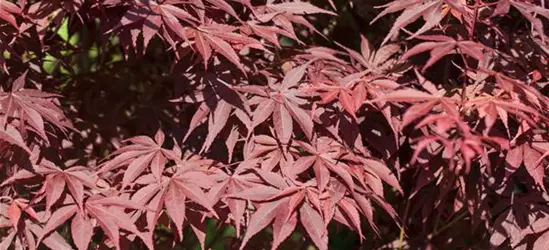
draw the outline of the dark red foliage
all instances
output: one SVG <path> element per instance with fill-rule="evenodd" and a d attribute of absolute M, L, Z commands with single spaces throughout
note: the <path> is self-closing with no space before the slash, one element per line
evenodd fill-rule
<path fill-rule="evenodd" d="M 220 226 L 234 226 L 237 239 L 226 248 L 277 249 L 298 230 L 300 240 L 322 249 L 329 249 L 333 224 L 352 230 L 367 249 L 419 249 L 490 248 L 545 249 L 549 241 L 549 212 L 546 174 L 549 152 L 549 100 L 547 92 L 549 41 L 546 35 L 549 10 L 543 0 L 430 0 L 362 1 L 200 0 L 54 0 L 50 1 L 0 0 L 0 237 L 0 249 L 128 249 L 134 246 L 151 249 L 173 248 L 193 232 L 202 249 L 213 247 L 207 243 L 206 221 L 213 220 Z M 332 21 L 341 22 L 340 15 L 360 20 L 372 30 L 367 37 L 357 31 L 343 39 L 329 33 Z M 273 239 L 258 243 L 251 240 L 270 226 Z M 171 240 L 161 242 L 160 231 L 167 229 Z M 379 27 L 390 24 L 382 34 Z"/>

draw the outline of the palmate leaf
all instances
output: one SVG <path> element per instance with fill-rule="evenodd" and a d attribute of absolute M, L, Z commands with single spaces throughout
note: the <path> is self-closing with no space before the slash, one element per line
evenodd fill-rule
<path fill-rule="evenodd" d="M 138 136 L 127 139 L 127 140 L 135 144 L 125 146 L 112 153 L 111 155 L 117 155 L 112 160 L 104 163 L 99 170 L 99 173 L 104 173 L 126 166 L 126 170 L 123 176 L 122 186 L 126 186 L 131 183 L 148 168 L 150 168 L 150 172 L 159 180 L 161 179 L 162 173 L 166 163 L 170 160 L 177 162 L 181 160 L 180 156 L 174 151 L 163 148 L 162 147 L 165 138 L 163 132 L 159 130 L 156 134 L 154 140 L 145 136 Z"/>
<path fill-rule="evenodd" d="M 204 61 L 204 65 L 207 67 L 212 51 L 214 51 L 222 55 L 244 72 L 243 66 L 237 53 L 233 47 L 238 44 L 239 45 L 266 51 L 268 50 L 258 41 L 253 38 L 237 33 L 238 27 L 231 26 L 212 23 L 211 25 L 197 27 L 195 34 L 195 47 L 201 55 Z"/>
<path fill-rule="evenodd" d="M 0 242 L 0 247 L 8 249 L 10 246 L 17 245 L 21 246 L 21 241 L 28 242 L 26 246 L 29 249 L 36 249 L 37 245 L 35 237 L 40 237 L 38 236 L 43 235 L 41 226 L 30 221 L 26 220 L 24 223 L 24 232 L 22 232 L 23 237 L 15 237 L 17 232 L 13 230 L 8 231 L 8 236 L 4 238 L 2 242 Z M 53 232 L 47 236 L 42 240 L 43 245 L 44 245 L 50 249 L 66 249 L 68 250 L 73 249 L 69 243 L 57 232 Z"/>
<path fill-rule="evenodd" d="M 486 127 L 486 131 L 489 131 L 494 125 L 498 118 L 501 120 L 509 133 L 509 115 L 513 115 L 521 119 L 534 123 L 532 118 L 539 117 L 539 112 L 535 109 L 518 102 L 506 99 L 503 95 L 495 96 L 491 96 L 487 95 L 482 97 L 478 97 L 468 101 L 466 107 L 470 107 L 478 110 L 479 114 L 484 120 Z"/>
<path fill-rule="evenodd" d="M 154 229 L 155 228 L 164 206 L 177 228 L 180 237 L 182 237 L 182 228 L 184 220 L 188 220 L 186 210 L 186 204 L 189 200 L 205 208 L 212 216 L 217 217 L 216 213 L 213 209 L 213 203 L 207 196 L 204 190 L 209 188 L 214 184 L 210 176 L 205 173 L 202 169 L 210 166 L 212 161 L 191 158 L 183 159 L 177 159 L 177 165 L 168 167 L 168 169 L 176 169 L 171 177 L 165 175 L 166 171 L 162 170 L 160 178 L 153 173 L 144 174 L 142 171 L 133 182 L 138 183 L 140 187 L 131 198 L 131 201 L 140 206 L 147 207 L 151 210 L 142 212 L 147 216 L 148 229 Z M 150 144 L 156 143 L 150 138 L 143 136 L 138 139 L 133 138 L 134 143 L 147 142 Z M 163 140 L 158 132 L 155 141 Z M 152 237 L 152 231 L 149 231 L 149 237 Z M 125 147 L 129 147 L 140 144 L 134 144 Z M 177 153 L 170 153 L 173 155 L 177 155 Z M 142 214 L 137 214 L 137 218 Z"/>
<path fill-rule="evenodd" d="M 324 227 L 322 218 L 318 212 L 313 210 L 304 200 L 306 192 L 306 187 L 298 187 L 288 186 L 279 176 L 271 175 L 271 184 L 280 185 L 280 189 L 264 186 L 261 191 L 257 191 L 253 194 L 245 191 L 229 194 L 231 197 L 257 201 L 267 201 L 260 204 L 257 210 L 250 219 L 244 239 L 240 248 L 243 249 L 250 238 L 267 226 L 274 220 L 275 228 L 273 250 L 294 230 L 296 223 L 296 213 L 300 206 L 302 208 L 299 212 L 302 224 L 307 227 L 311 223 L 316 223 L 321 226 L 315 230 L 320 230 L 322 235 L 326 235 L 327 231 Z M 327 242 L 314 242 L 321 250 L 326 248 Z M 308 232 L 312 239 L 316 240 L 319 236 L 317 231 Z M 270 173 L 260 170 L 256 170 L 260 176 L 266 177 Z M 313 199 L 318 192 L 311 193 Z"/>
<path fill-rule="evenodd" d="M 46 181 L 44 186 L 45 188 L 47 209 L 49 210 L 53 204 L 57 202 L 63 192 L 64 192 L 65 186 L 67 187 L 71 195 L 78 205 L 81 210 L 83 208 L 84 192 L 84 184 L 85 182 L 88 186 L 95 187 L 94 182 L 84 181 L 76 176 L 78 175 L 72 175 L 70 171 L 65 172 L 60 170 L 58 172 L 50 175 L 47 177 L 51 177 Z M 89 174 L 84 172 L 83 174 Z"/>
<path fill-rule="evenodd" d="M 163 199 L 167 210 L 178 229 L 178 232 L 181 238 L 183 237 L 182 230 L 183 222 L 186 217 L 185 208 L 186 197 L 199 204 L 211 212 L 214 216 L 218 216 L 213 209 L 211 202 L 199 186 L 187 182 L 184 178 L 191 178 L 196 179 L 193 181 L 200 181 L 201 177 L 205 177 L 204 173 L 199 175 L 190 173 L 185 174 L 187 175 L 182 175 L 180 178 L 172 179 L 168 185 L 167 190 Z"/>
<path fill-rule="evenodd" d="M 337 98 L 340 104 L 346 112 L 352 116 L 356 120 L 357 118 L 355 114 L 362 104 L 366 98 L 365 89 L 359 84 L 355 87 L 355 83 L 361 80 L 359 79 L 368 72 L 362 72 L 357 74 L 353 74 L 345 78 L 339 80 L 336 84 L 332 85 L 327 85 L 323 84 L 315 88 L 323 92 L 321 93 L 322 101 L 318 104 L 326 104 L 332 101 Z"/>
<path fill-rule="evenodd" d="M 449 54 L 458 52 L 464 55 L 467 55 L 479 61 L 483 61 L 483 49 L 485 48 L 482 44 L 471 41 L 457 41 L 450 37 L 444 36 L 424 36 L 418 36 L 418 38 L 426 41 L 419 44 L 406 52 L 402 57 L 403 61 L 412 56 L 428 51 L 430 51 L 430 58 L 425 64 L 422 69 L 423 72 L 443 57 Z"/>
<path fill-rule="evenodd" d="M 187 141 L 192 132 L 204 122 L 208 121 L 208 133 L 202 146 L 201 152 L 207 151 L 217 137 L 227 125 L 231 116 L 236 116 L 244 125 L 248 126 L 251 122 L 249 119 L 250 108 L 248 103 L 243 96 L 221 80 L 210 75 L 207 75 L 202 79 L 210 85 L 207 90 L 197 96 L 188 96 L 183 99 L 184 102 L 201 102 L 194 114 L 189 125 L 189 128 L 182 141 Z M 230 159 L 232 156 L 228 156 Z"/>
<path fill-rule="evenodd" d="M 173 4 L 167 3 L 158 3 L 154 1 L 150 2 L 137 1 L 130 4 L 130 7 L 122 17 L 117 25 L 110 29 L 107 33 L 120 29 L 124 29 L 135 24 L 142 26 L 137 31 L 131 33 L 132 39 L 132 47 L 136 47 L 137 36 L 141 34 L 143 39 L 144 51 L 145 51 L 150 41 L 155 35 L 159 35 L 161 28 L 165 29 L 169 29 L 181 39 L 187 39 L 187 35 L 185 34 L 184 27 L 180 22 L 180 20 L 195 25 L 198 23 L 198 19 L 183 9 Z"/>
<path fill-rule="evenodd" d="M 112 198 L 110 197 L 105 198 L 101 197 L 91 197 L 86 204 L 86 210 L 90 216 L 96 219 L 97 223 L 102 229 L 114 245 L 116 249 L 120 249 L 120 230 L 122 229 L 130 232 L 141 238 L 148 248 L 153 248 L 152 243 L 152 238 L 138 230 L 138 229 L 128 214 L 127 214 L 111 207 L 115 206 L 132 209 L 142 209 L 142 207 L 136 205 L 129 201 L 123 200 L 117 197 Z"/>
<path fill-rule="evenodd" d="M 29 125 L 27 129 L 35 132 L 47 141 L 45 126 L 45 120 L 63 132 L 67 132 L 67 128 L 72 128 L 72 124 L 68 120 L 59 106 L 55 101 L 60 95 L 45 92 L 35 89 L 29 89 L 25 88 L 25 84 L 27 76 L 27 71 L 12 82 L 11 92 L 6 92 L 0 91 L 0 103 L 3 115 L 0 120 L 3 126 L 6 126 L 7 119 L 12 118 L 17 118 Z M 10 134 L 17 137 L 14 130 L 8 129 L 5 134 Z M 17 139 L 13 138 L 11 143 L 15 143 Z"/>
<path fill-rule="evenodd" d="M 422 17 L 425 22 L 422 27 L 411 36 L 410 39 L 414 38 L 430 30 L 440 23 L 445 16 L 449 13 L 447 10 L 449 8 L 454 10 L 458 13 L 470 18 L 470 12 L 467 7 L 465 2 L 461 1 L 451 0 L 407 0 L 403 1 L 395 1 L 379 7 L 385 7 L 385 9 L 375 18 L 370 22 L 372 23 L 376 21 L 380 18 L 388 14 L 404 10 L 395 21 L 391 29 L 381 44 L 385 44 L 392 37 L 398 34 L 399 30 L 414 22 L 419 18 Z"/>
<path fill-rule="evenodd" d="M 381 47 L 377 50 L 374 50 L 368 39 L 361 35 L 361 40 L 360 53 L 347 48 L 344 49 L 348 52 L 352 59 L 357 60 L 360 64 L 376 74 L 381 73 L 385 71 L 389 68 L 394 66 L 393 64 L 397 61 L 389 59 L 393 56 L 399 51 L 401 46 L 397 44 L 388 44 Z"/>
<path fill-rule="evenodd" d="M 254 169 L 257 175 L 267 182 L 268 186 L 257 186 L 252 190 L 244 190 L 228 194 L 230 198 L 237 198 L 255 202 L 258 207 L 250 219 L 241 249 L 246 245 L 250 238 L 269 225 L 274 224 L 273 243 L 272 249 L 276 249 L 279 245 L 294 229 L 298 219 L 314 243 L 320 249 L 327 249 L 328 233 L 326 227 L 332 219 L 345 223 L 350 222 L 362 237 L 359 210 L 366 216 L 373 227 L 373 210 L 368 199 L 362 198 L 356 202 L 351 198 L 345 195 L 345 191 L 330 196 L 316 188 L 314 182 L 306 183 L 295 186 L 287 184 L 281 177 L 271 172 L 258 169 Z M 337 210 L 338 216 L 332 217 Z M 335 197 L 343 198 L 345 200 L 339 200 Z M 356 197 L 363 197 L 358 193 Z M 335 187 L 330 185 L 331 189 Z"/>
<path fill-rule="evenodd" d="M 503 1 L 498 1 L 496 9 L 492 15 L 498 15 L 507 14 L 512 6 L 518 10 L 531 24 L 532 28 L 536 30 L 540 36 L 542 40 L 545 40 L 545 32 L 543 28 L 543 23 L 540 17 L 544 17 L 545 19 L 549 19 L 549 11 L 548 9 L 538 5 L 522 1 L 508 0 L 501 0 Z"/>
<path fill-rule="evenodd" d="M 252 91 L 261 94 L 257 97 L 263 99 L 253 112 L 251 128 L 253 128 L 266 120 L 272 116 L 273 127 L 276 132 L 277 136 L 283 144 L 287 144 L 290 140 L 293 133 L 293 121 L 295 121 L 304 133 L 307 138 L 312 138 L 314 126 L 313 121 L 307 111 L 299 105 L 305 101 L 301 98 L 305 96 L 297 89 L 299 82 L 305 75 L 307 67 L 312 62 L 309 62 L 294 68 L 287 73 L 280 83 L 271 84 L 268 88 L 253 89 L 240 88 L 245 92 Z"/>

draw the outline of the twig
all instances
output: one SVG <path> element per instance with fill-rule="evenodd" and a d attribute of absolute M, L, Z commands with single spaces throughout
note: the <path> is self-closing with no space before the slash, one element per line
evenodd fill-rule
<path fill-rule="evenodd" d="M 428 240 L 430 240 L 434 237 L 443 232 L 447 229 L 449 228 L 459 221 L 464 218 L 469 214 L 467 213 L 469 212 L 465 211 L 458 216 L 444 226 L 438 230 L 434 230 L 436 231 L 432 233 L 427 236 Z"/>
<path fill-rule="evenodd" d="M 404 230 L 406 223 L 409 211 L 410 205 L 409 199 L 408 201 L 407 199 L 406 204 L 405 211 L 403 219 L 403 225 L 400 231 L 399 240 L 399 249 L 402 250 L 404 249 L 404 237 L 405 233 Z"/>

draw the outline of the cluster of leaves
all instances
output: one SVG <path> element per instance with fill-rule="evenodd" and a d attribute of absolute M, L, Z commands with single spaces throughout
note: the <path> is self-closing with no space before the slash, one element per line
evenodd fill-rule
<path fill-rule="evenodd" d="M 0 202 L 0 249 L 91 249 L 141 247 L 150 249 L 174 246 L 193 236 L 203 250 L 213 247 L 207 228 L 207 221 L 234 228 L 236 240 L 225 248 L 278 249 L 298 232 L 300 242 L 328 250 L 335 224 L 355 232 L 359 241 L 370 248 L 481 247 L 543 248 L 549 239 L 549 214 L 545 175 L 549 150 L 549 98 L 545 94 L 549 47 L 544 27 L 549 11 L 542 0 L 467 1 L 463 0 L 397 0 L 374 7 L 378 14 L 367 22 L 390 21 L 389 31 L 369 38 L 356 32 L 356 47 L 330 36 L 321 25 L 327 19 L 332 20 L 366 3 L 327 1 L 315 3 L 297 1 L 203 0 L 96 0 L 14 1 L 0 0 Z M 269 241 L 252 241 L 268 228 L 272 232 Z M 314 45 L 317 38 L 329 42 L 325 47 Z M 464 241 L 463 230 L 472 237 Z"/>

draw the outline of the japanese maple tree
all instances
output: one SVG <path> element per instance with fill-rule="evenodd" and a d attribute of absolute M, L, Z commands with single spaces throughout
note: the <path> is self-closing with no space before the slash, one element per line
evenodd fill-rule
<path fill-rule="evenodd" d="M 489 249 L 493 248 L 544 249 L 549 242 L 549 195 L 545 175 L 549 161 L 549 40 L 546 35 L 549 11 L 544 0 L 397 0 L 390 1 L 296 0 L 0 0 L 0 225 L 0 249 L 309 249 Z"/>

